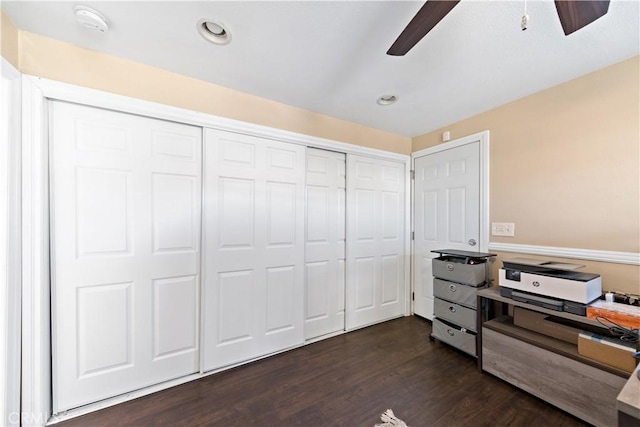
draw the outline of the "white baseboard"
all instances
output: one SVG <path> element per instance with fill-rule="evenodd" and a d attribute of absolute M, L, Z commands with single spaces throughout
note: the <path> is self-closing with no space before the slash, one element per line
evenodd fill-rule
<path fill-rule="evenodd" d="M 517 253 L 575 259 L 633 265 L 640 265 L 640 253 L 630 252 L 621 252 L 598 250 L 570 248 L 530 245 L 505 243 L 489 242 L 489 251 L 495 251 Z"/>

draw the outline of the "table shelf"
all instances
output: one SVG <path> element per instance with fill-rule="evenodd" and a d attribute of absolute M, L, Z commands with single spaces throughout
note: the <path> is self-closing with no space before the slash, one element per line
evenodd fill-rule
<path fill-rule="evenodd" d="M 587 317 L 561 311 L 553 310 L 527 303 L 517 301 L 500 295 L 499 287 L 491 287 L 478 291 L 478 296 L 499 302 L 508 304 L 516 307 L 520 307 L 557 317 L 562 318 L 576 322 L 593 326 L 602 327 L 602 325 L 596 320 Z"/>
<path fill-rule="evenodd" d="M 574 328 L 591 330 L 604 328 L 597 320 L 570 313 L 553 310 L 501 296 L 498 287 L 481 289 L 477 291 L 478 323 L 477 345 L 478 349 L 478 367 L 480 371 L 492 374 L 596 426 L 610 426 L 616 424 L 617 410 L 617 397 L 631 374 L 627 372 L 580 355 L 577 344 L 560 340 L 550 336 L 515 325 L 507 307 L 518 307 L 568 321 Z M 491 301 L 502 304 L 497 316 L 493 314 Z"/>
<path fill-rule="evenodd" d="M 513 318 L 506 316 L 502 316 L 483 323 L 483 327 L 490 329 L 537 346 L 555 353 L 611 373 L 626 379 L 631 375 L 627 372 L 580 355 L 575 344 L 570 343 L 514 325 Z"/>

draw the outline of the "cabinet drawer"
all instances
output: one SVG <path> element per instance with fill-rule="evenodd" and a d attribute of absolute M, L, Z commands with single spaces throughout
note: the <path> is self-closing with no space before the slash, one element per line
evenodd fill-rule
<path fill-rule="evenodd" d="M 476 326 L 477 322 L 477 314 L 476 310 L 461 306 L 461 305 L 436 298 L 434 301 L 434 312 L 435 316 L 449 321 L 468 329 L 475 331 L 477 330 Z"/>
<path fill-rule="evenodd" d="M 434 296 L 442 299 L 460 304 L 472 308 L 476 308 L 477 304 L 476 287 L 469 286 L 457 283 L 450 282 L 443 280 L 434 278 Z"/>
<path fill-rule="evenodd" d="M 447 323 L 437 318 L 434 318 L 432 324 L 432 336 L 437 339 L 461 350 L 476 357 L 476 335 L 469 332 L 462 332 L 459 327 Z"/>
<path fill-rule="evenodd" d="M 462 262 L 460 258 L 445 256 L 432 259 L 433 275 L 438 278 L 450 281 L 462 283 L 473 286 L 478 286 L 482 284 L 490 277 L 487 270 L 489 263 L 483 262 L 475 264 L 466 264 Z"/>

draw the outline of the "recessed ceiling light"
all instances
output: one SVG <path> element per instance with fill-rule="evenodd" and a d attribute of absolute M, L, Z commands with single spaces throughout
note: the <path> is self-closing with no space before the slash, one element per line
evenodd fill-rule
<path fill-rule="evenodd" d="M 107 19 L 102 14 L 95 10 L 85 6 L 79 5 L 74 8 L 76 20 L 79 24 L 86 28 L 102 32 L 107 32 L 109 25 Z"/>
<path fill-rule="evenodd" d="M 197 24 L 197 28 L 202 37 L 211 42 L 215 44 L 222 45 L 228 44 L 231 40 L 231 35 L 227 29 L 223 24 L 218 21 L 207 19 L 201 19 Z"/>
<path fill-rule="evenodd" d="M 383 95 L 377 99 L 377 104 L 383 106 L 387 106 L 393 104 L 398 100 L 398 96 L 394 95 Z"/>

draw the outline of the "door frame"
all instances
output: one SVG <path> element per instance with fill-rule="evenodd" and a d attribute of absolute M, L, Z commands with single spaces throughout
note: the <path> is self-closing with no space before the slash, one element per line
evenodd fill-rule
<path fill-rule="evenodd" d="M 485 130 L 480 132 L 443 143 L 411 153 L 411 161 L 412 177 L 415 170 L 415 161 L 419 158 L 452 149 L 471 144 L 478 144 L 479 148 L 479 172 L 480 176 L 479 211 L 479 230 L 480 234 L 478 252 L 488 252 L 490 233 L 490 201 L 489 197 L 490 183 L 490 164 L 490 130 Z M 411 290 L 412 296 L 415 291 L 415 267 L 414 262 L 415 242 L 412 238 L 411 243 Z M 414 213 L 415 203 L 415 179 L 411 179 L 411 213 L 411 231 L 415 230 L 415 217 Z M 414 301 L 411 297 L 411 314 L 414 314 Z"/>
<path fill-rule="evenodd" d="M 51 99 L 203 127 L 240 133 L 278 141 L 398 162 L 405 165 L 407 190 L 409 186 L 410 156 L 297 133 L 221 117 L 70 84 L 29 75 L 21 74 L 22 105 L 22 142 L 21 160 L 22 180 L 22 216 L 21 256 L 22 264 L 22 335 L 21 362 L 22 366 L 21 417 L 25 425 L 42 425 L 85 414 L 217 372 L 195 374 L 63 413 L 60 417 L 52 419 L 50 315 L 49 162 L 48 119 L 48 103 Z M 410 201 L 407 196 L 405 219 L 405 252 L 410 253 Z M 405 265 L 405 289 L 408 296 L 411 284 L 409 278 L 410 259 L 407 255 Z M 405 315 L 410 315 L 410 302 L 407 297 Z"/>
<path fill-rule="evenodd" d="M 2 121 L 6 127 L 2 130 L 0 153 L 0 210 L 0 225 L 3 229 L 0 233 L 4 237 L 0 242 L 0 308 L 1 315 L 0 324 L 0 398 L 0 420 L 11 425 L 20 425 L 20 369 L 21 353 L 20 349 L 21 335 L 21 260 L 20 255 L 21 241 L 21 167 L 20 163 L 21 153 L 21 83 L 19 71 L 9 62 L 4 57 L 0 57 L 0 66 L 2 78 L 3 96 Z"/>

